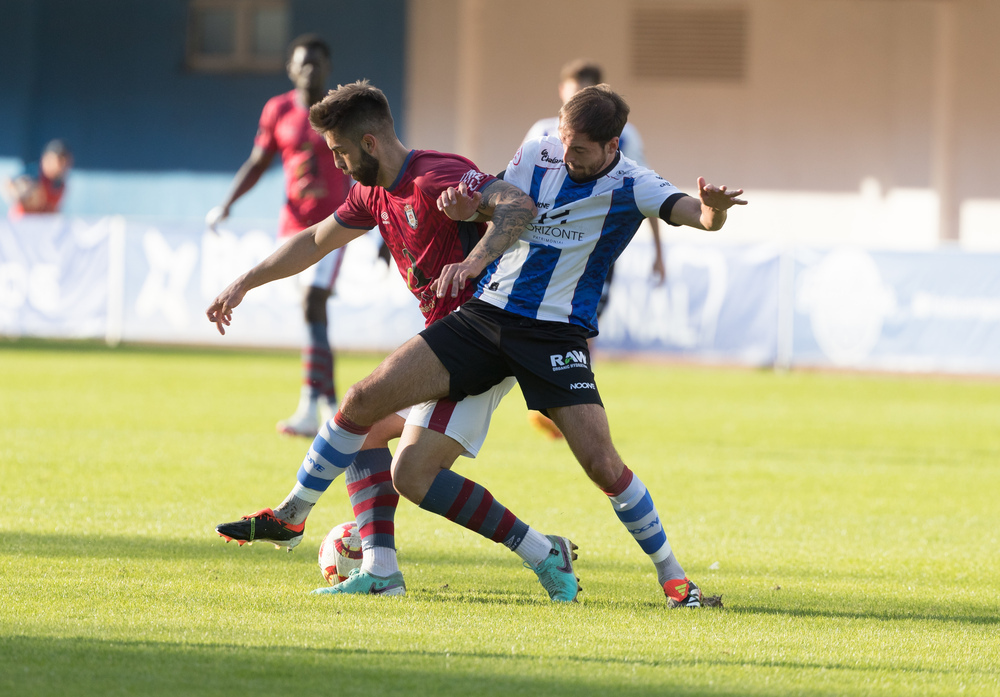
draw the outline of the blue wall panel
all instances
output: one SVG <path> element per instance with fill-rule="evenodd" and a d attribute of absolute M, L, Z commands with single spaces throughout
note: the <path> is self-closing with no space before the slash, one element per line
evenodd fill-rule
<path fill-rule="evenodd" d="M 88 174 L 98 172 L 105 183 L 110 173 L 119 172 L 135 186 L 144 173 L 187 172 L 219 176 L 214 188 L 223 188 L 249 153 L 261 108 L 267 99 L 292 87 L 285 73 L 224 75 L 189 72 L 184 64 L 188 2 L 179 0 L 0 0 L 0 112 L 0 158 L 36 159 L 45 142 L 54 137 L 64 137 L 75 151 L 76 165 L 67 196 L 67 212 L 90 214 L 117 213 L 113 198 L 102 198 L 107 187 L 90 187 Z M 291 0 L 291 36 L 313 30 L 331 43 L 333 65 L 330 86 L 366 77 L 385 91 L 393 108 L 399 130 L 403 131 L 405 0 L 382 0 L 360 3 L 343 0 Z M 203 214 L 204 202 L 197 202 L 185 215 Z M 155 186 L 177 179 L 160 177 Z"/>

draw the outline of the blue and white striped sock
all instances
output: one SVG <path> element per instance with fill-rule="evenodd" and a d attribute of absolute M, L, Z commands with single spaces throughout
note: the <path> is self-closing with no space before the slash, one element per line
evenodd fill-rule
<path fill-rule="evenodd" d="M 327 489 L 332 481 L 350 466 L 364 442 L 369 429 L 357 426 L 338 411 L 334 418 L 325 423 L 314 440 L 297 473 L 297 481 L 290 494 L 280 506 L 273 511 L 277 518 L 293 524 L 303 523 L 313 506 Z"/>
<path fill-rule="evenodd" d="M 673 553 L 662 526 L 659 514 L 646 487 L 626 466 L 624 472 L 610 491 L 606 491 L 617 516 L 642 549 L 650 558 L 657 570 L 658 580 L 661 585 L 669 580 L 685 578 L 685 573 Z"/>

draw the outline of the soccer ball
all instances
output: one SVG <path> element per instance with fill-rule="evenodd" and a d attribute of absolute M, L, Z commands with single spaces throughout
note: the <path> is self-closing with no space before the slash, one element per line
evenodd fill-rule
<path fill-rule="evenodd" d="M 352 569 L 359 568 L 362 563 L 362 542 L 355 521 L 350 521 L 335 526 L 326 536 L 320 546 L 318 556 L 319 566 L 323 576 L 330 585 L 335 585 L 347 579 Z"/>

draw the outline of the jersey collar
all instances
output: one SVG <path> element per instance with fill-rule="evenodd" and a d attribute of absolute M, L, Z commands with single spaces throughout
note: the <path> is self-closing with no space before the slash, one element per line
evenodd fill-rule
<path fill-rule="evenodd" d="M 387 191 L 392 192 L 397 187 L 406 171 L 415 151 L 414 150 L 410 150 L 406 157 L 402 166 L 395 180 L 387 189 Z"/>

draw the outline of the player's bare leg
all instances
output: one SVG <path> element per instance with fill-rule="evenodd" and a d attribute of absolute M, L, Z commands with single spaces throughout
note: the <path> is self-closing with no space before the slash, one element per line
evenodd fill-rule
<path fill-rule="evenodd" d="M 464 446 L 446 435 L 427 429 L 409 425 L 403 429 L 392 464 L 392 475 L 394 486 L 400 494 L 419 506 L 434 480 L 442 470 L 450 470 L 455 461 L 464 451 Z"/>
<path fill-rule="evenodd" d="M 719 598 L 702 598 L 700 589 L 688 579 L 672 551 L 661 522 L 661 518 L 647 489 L 635 474 L 626 466 L 613 446 L 605 410 L 597 403 L 548 409 L 549 414 L 563 433 L 572 451 L 587 474 L 608 496 L 619 519 L 654 564 L 659 582 L 671 606 L 696 607 L 702 605 L 722 605 Z"/>
<path fill-rule="evenodd" d="M 415 336 L 393 352 L 368 376 L 348 389 L 342 402 L 339 413 L 360 427 L 369 428 L 380 419 L 401 409 L 427 401 L 443 398 L 449 394 L 450 374 L 421 336 Z"/>

